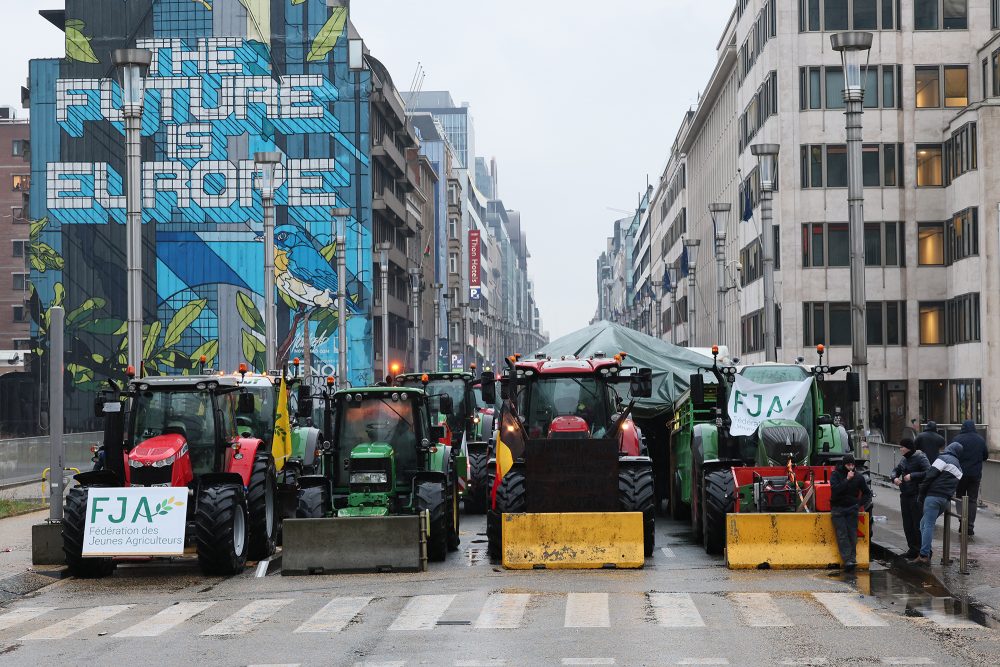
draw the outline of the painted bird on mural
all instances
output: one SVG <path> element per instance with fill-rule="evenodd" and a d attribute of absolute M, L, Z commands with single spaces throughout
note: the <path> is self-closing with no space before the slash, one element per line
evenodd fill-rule
<path fill-rule="evenodd" d="M 329 261 L 323 255 L 317 241 L 303 228 L 293 225 L 286 224 L 278 226 L 275 230 L 275 275 L 277 287 L 297 302 L 308 308 L 315 307 L 331 308 L 336 306 L 337 276 Z M 353 299 L 348 298 L 348 309 L 355 310 Z"/>

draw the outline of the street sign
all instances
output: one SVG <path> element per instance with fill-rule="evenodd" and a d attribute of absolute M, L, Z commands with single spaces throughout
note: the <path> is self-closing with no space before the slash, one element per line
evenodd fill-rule
<path fill-rule="evenodd" d="M 475 300 L 479 300 L 481 295 L 481 287 L 470 287 L 470 299 Z"/>
<path fill-rule="evenodd" d="M 125 555 L 148 556 L 183 555 L 188 497 L 188 489 L 184 487 L 146 487 L 112 488 L 90 487 L 88 496 L 82 556 L 116 556 Z"/>

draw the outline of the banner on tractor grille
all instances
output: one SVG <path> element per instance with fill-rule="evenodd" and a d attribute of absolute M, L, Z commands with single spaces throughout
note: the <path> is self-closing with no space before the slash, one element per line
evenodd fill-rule
<path fill-rule="evenodd" d="M 759 384 L 737 374 L 729 397 L 728 410 L 732 423 L 730 431 L 733 436 L 750 435 L 755 433 L 760 423 L 769 419 L 785 419 L 794 420 L 798 415 L 808 395 L 813 381 L 811 377 L 799 382 L 785 382 L 766 384 Z"/>
<path fill-rule="evenodd" d="M 91 487 L 88 493 L 82 551 L 82 556 L 166 556 L 183 554 L 187 512 L 188 492 L 187 487 L 131 487 L 127 488 Z"/>

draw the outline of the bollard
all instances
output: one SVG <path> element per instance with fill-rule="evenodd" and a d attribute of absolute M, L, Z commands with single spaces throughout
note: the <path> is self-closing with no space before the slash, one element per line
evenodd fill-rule
<path fill-rule="evenodd" d="M 950 554 L 951 538 L 950 533 L 951 515 L 952 513 L 950 500 L 944 512 L 943 539 L 941 565 L 948 565 L 951 563 Z"/>
<path fill-rule="evenodd" d="M 967 495 L 962 497 L 961 508 L 960 541 L 960 573 L 965 575 L 969 574 L 967 558 L 968 542 L 968 505 L 969 499 Z"/>
<path fill-rule="evenodd" d="M 60 522 L 63 518 L 64 455 L 63 446 L 63 381 L 64 321 L 65 311 L 60 305 L 50 308 L 49 345 L 49 415 L 50 461 L 49 522 Z"/>

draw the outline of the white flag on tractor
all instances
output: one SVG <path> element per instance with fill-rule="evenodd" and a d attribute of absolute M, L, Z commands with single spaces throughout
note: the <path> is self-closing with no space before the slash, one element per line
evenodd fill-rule
<path fill-rule="evenodd" d="M 746 378 L 741 375 L 737 375 L 729 396 L 728 411 L 732 421 L 730 432 L 733 436 L 750 435 L 756 431 L 760 423 L 769 419 L 784 419 L 795 420 L 807 399 L 813 380 L 812 376 L 800 382 L 785 382 L 766 384 L 759 384 Z"/>

